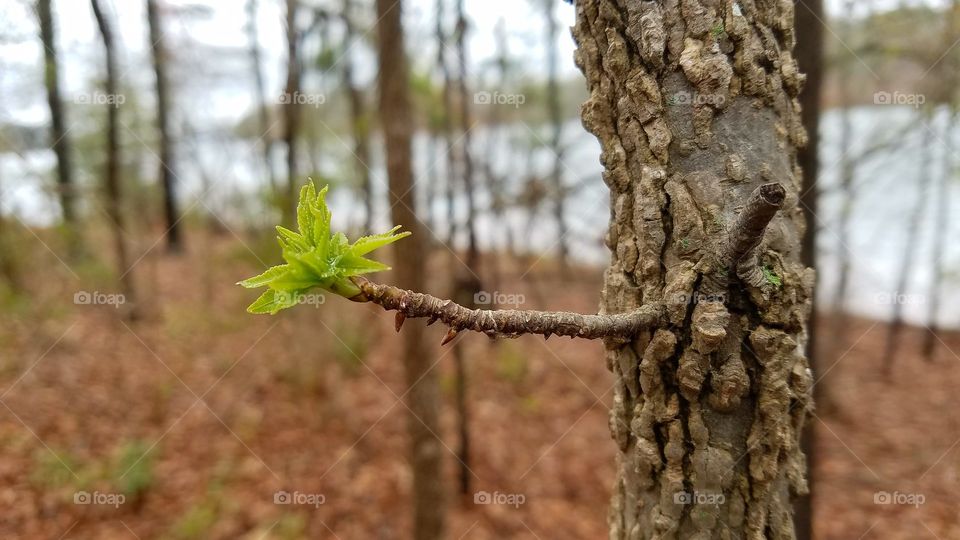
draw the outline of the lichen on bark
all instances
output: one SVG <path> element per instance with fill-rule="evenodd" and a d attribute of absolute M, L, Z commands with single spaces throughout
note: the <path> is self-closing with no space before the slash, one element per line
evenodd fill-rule
<path fill-rule="evenodd" d="M 580 109 L 584 126 L 600 140 L 604 182 L 610 187 L 611 219 L 606 239 L 612 258 L 606 273 L 600 313 L 626 313 L 644 304 L 663 303 L 667 325 L 640 333 L 633 342 L 607 341 L 607 364 L 616 377 L 610 426 L 619 449 L 618 471 L 609 518 L 611 538 L 792 538 L 790 497 L 806 491 L 804 458 L 797 443 L 810 403 L 811 376 L 803 350 L 814 274 L 800 263 L 800 240 L 805 225 L 797 204 L 800 181 L 795 149 L 805 141 L 796 98 L 804 81 L 793 58 L 793 3 L 788 0 L 578 0 L 574 36 L 578 47 L 574 58 L 585 76 L 590 96 Z M 740 261 L 721 256 L 752 192 L 769 182 L 781 185 L 786 199 L 761 238 Z"/>

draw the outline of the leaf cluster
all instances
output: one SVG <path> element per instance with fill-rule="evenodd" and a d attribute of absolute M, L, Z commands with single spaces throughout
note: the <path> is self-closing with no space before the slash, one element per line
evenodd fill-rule
<path fill-rule="evenodd" d="M 385 233 L 361 237 L 351 244 L 343 233 L 330 231 L 331 214 L 325 200 L 329 185 L 317 191 L 312 181 L 301 189 L 297 212 L 298 233 L 277 225 L 278 237 L 285 264 L 272 267 L 259 275 L 239 282 L 238 285 L 248 288 L 269 287 L 266 291 L 247 308 L 247 312 L 259 314 L 267 313 L 272 314 L 295 305 L 310 291 L 318 288 L 348 298 L 356 297 L 361 293 L 350 277 L 391 269 L 386 265 L 365 257 L 370 252 L 408 236 L 410 232 L 398 232 L 398 226 Z"/>

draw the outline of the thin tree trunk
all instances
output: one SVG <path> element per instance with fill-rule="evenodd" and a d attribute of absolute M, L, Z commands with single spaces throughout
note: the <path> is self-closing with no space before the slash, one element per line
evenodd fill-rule
<path fill-rule="evenodd" d="M 892 373 L 893 363 L 900 346 L 900 338 L 904 324 L 903 311 L 909 279 L 915 262 L 921 221 L 932 175 L 930 162 L 933 139 L 932 111 L 922 111 L 921 114 L 927 115 L 926 122 L 922 129 L 923 137 L 921 145 L 920 167 L 916 199 L 910 213 L 906 231 L 907 235 L 898 275 L 896 287 L 889 296 L 892 303 L 892 318 L 887 336 L 883 362 L 884 373 L 888 378 Z"/>
<path fill-rule="evenodd" d="M 452 101 L 453 83 L 446 57 L 446 34 L 443 29 L 444 9 L 446 0 L 436 0 L 436 17 L 435 38 L 438 46 L 437 57 L 437 64 L 441 72 L 443 80 L 442 99 L 443 108 L 442 115 L 442 131 L 445 144 L 447 181 L 446 186 L 447 231 L 446 244 L 453 251 L 456 235 L 455 198 L 455 185 L 454 181 L 457 176 L 457 166 L 453 148 L 453 105 Z"/>
<path fill-rule="evenodd" d="M 467 201 L 467 213 L 465 226 L 468 238 L 466 258 L 456 269 L 453 297 L 457 302 L 468 307 L 474 306 L 475 295 L 481 290 L 482 285 L 477 274 L 480 266 L 480 257 L 476 234 L 476 210 L 474 178 L 474 165 L 472 155 L 472 130 L 470 108 L 471 102 L 468 87 L 468 63 L 466 45 L 466 36 L 468 23 L 465 12 L 464 0 L 457 0 L 457 18 L 456 40 L 459 65 L 458 78 L 460 129 L 460 160 L 463 176 L 463 185 Z M 466 392 L 468 387 L 467 381 L 468 375 L 465 363 L 465 352 L 461 342 L 453 343 L 456 384 L 456 403 L 458 430 L 459 486 L 461 494 L 471 493 L 469 409 Z"/>
<path fill-rule="evenodd" d="M 567 229 L 565 221 L 565 202 L 566 192 L 563 182 L 562 168 L 564 150 L 562 146 L 563 117 L 561 109 L 560 94 L 558 82 L 558 64 L 556 40 L 558 24 L 554 15 L 554 7 L 556 3 L 552 0 L 543 0 L 546 20 L 547 86 L 547 103 L 552 132 L 550 143 L 551 150 L 554 154 L 553 165 L 550 175 L 551 187 L 554 192 L 553 208 L 557 229 L 558 260 L 562 278 L 568 277 L 568 246 Z"/>
<path fill-rule="evenodd" d="M 177 195 L 177 182 L 175 172 L 175 157 L 173 153 L 173 143 L 170 131 L 170 103 L 167 70 L 167 53 L 157 0 L 147 0 L 147 13 L 153 61 L 157 102 L 157 121 L 160 140 L 160 172 L 164 195 L 164 211 L 167 229 L 167 245 L 170 252 L 181 252 L 184 246 L 181 231 Z"/>
<path fill-rule="evenodd" d="M 247 9 L 249 51 L 251 68 L 253 74 L 259 121 L 259 136 L 263 155 L 263 159 L 269 181 L 272 195 L 276 196 L 279 192 L 279 185 L 273 161 L 272 153 L 273 145 L 272 127 L 269 108 L 267 102 L 264 80 L 261 69 L 261 56 L 257 20 L 257 0 L 248 0 Z"/>
<path fill-rule="evenodd" d="M 106 211 L 111 221 L 118 273 L 122 292 L 126 300 L 127 317 L 136 320 L 138 313 L 132 270 L 128 268 L 126 243 L 124 237 L 124 220 L 122 206 L 122 185 L 120 177 L 120 165 L 121 161 L 119 137 L 119 106 L 107 104 L 107 151 L 105 171 L 105 190 L 107 197 Z M 91 4 L 103 43 L 106 60 L 106 84 L 105 93 L 109 96 L 116 96 L 118 92 L 116 53 L 112 28 L 98 0 L 91 0 Z"/>
<path fill-rule="evenodd" d="M 925 336 L 922 349 L 922 355 L 926 361 L 932 361 L 935 355 L 936 343 L 940 340 L 938 335 L 940 331 L 939 324 L 940 293 L 945 274 L 945 263 L 947 230 L 949 226 L 949 190 L 948 185 L 954 174 L 954 166 L 955 132 L 957 128 L 957 106 L 954 94 L 956 90 L 958 64 L 956 55 L 952 54 L 942 60 L 942 99 L 946 106 L 948 118 L 946 122 L 944 134 L 946 146 L 943 157 L 943 171 L 937 183 L 934 235 L 934 243 L 931 251 L 933 276 L 928 295 L 928 331 Z M 945 37 L 953 42 L 960 29 L 960 1 L 952 0 L 950 7 L 950 14 L 946 24 Z"/>
<path fill-rule="evenodd" d="M 793 538 L 792 498 L 806 492 L 805 461 L 798 441 L 807 413 L 812 377 L 804 355 L 813 273 L 801 263 L 802 212 L 796 207 L 802 181 L 794 150 L 806 141 L 796 98 L 803 83 L 791 54 L 794 45 L 793 2 L 713 4 L 669 1 L 583 0 L 577 2 L 576 59 L 587 79 L 590 96 L 582 108 L 583 125 L 601 141 L 604 178 L 611 191 L 611 221 L 607 239 L 612 262 L 605 274 L 601 311 L 608 314 L 629 312 L 644 304 L 667 301 L 669 326 L 627 342 L 607 341 L 607 362 L 616 377 L 610 424 L 618 448 L 617 477 L 609 519 L 611 539 L 676 538 Z M 780 184 L 786 205 L 763 232 L 730 237 L 750 195 L 767 182 Z M 715 253 L 723 245 L 736 246 L 732 267 Z M 677 100 L 681 92 L 697 99 Z"/>
<path fill-rule="evenodd" d="M 410 108 L 408 63 L 405 52 L 401 11 L 403 3 L 398 0 L 377 0 L 379 75 L 379 108 L 386 147 L 387 168 L 392 222 L 413 233 L 404 246 L 395 249 L 395 268 L 399 285 L 414 290 L 423 290 L 425 282 L 425 237 L 415 210 L 411 143 L 413 126 Z M 424 341 L 424 325 L 417 320 L 405 330 L 402 358 L 408 387 L 407 402 L 410 412 L 408 424 L 413 475 L 414 539 L 429 540 L 444 538 L 445 525 L 444 497 L 439 420 L 439 387 L 436 372 L 432 370 L 432 355 L 427 352 Z"/>
<path fill-rule="evenodd" d="M 354 83 L 353 66 L 353 61 L 348 51 L 343 59 L 343 76 L 350 102 L 350 110 L 351 126 L 354 143 L 355 168 L 360 181 L 360 188 L 365 208 L 364 229 L 365 234 L 369 234 L 372 230 L 372 221 L 374 212 L 373 203 L 373 180 L 369 167 L 369 120 L 363 91 Z M 356 34 L 352 19 L 354 8 L 354 0 L 343 0 L 342 12 L 345 28 L 345 48 L 349 51 Z"/>
<path fill-rule="evenodd" d="M 59 77 L 59 59 L 56 40 L 56 27 L 51 7 L 51 0 L 38 0 L 36 8 L 38 16 L 42 43 L 44 48 L 45 74 L 44 78 L 47 94 L 47 100 L 51 116 L 51 144 L 57 160 L 57 180 L 59 200 L 69 249 L 74 255 L 78 253 L 80 235 L 75 210 L 75 186 L 72 167 L 70 138 L 66 126 L 66 116 L 61 99 Z"/>
<path fill-rule="evenodd" d="M 952 109 L 952 105 L 948 102 L 948 117 L 945 128 L 945 137 L 946 145 L 943 156 L 943 170 L 937 181 L 935 198 L 936 202 L 933 247 L 931 251 L 931 268 L 933 273 L 927 298 L 928 304 L 927 322 L 928 330 L 925 335 L 922 350 L 922 356 L 927 361 L 933 361 L 939 331 L 940 292 L 945 275 L 945 268 L 944 259 L 948 245 L 946 241 L 949 224 L 949 207 L 950 203 L 948 185 L 949 181 L 953 176 L 953 151 L 955 147 L 953 134 L 957 127 L 956 114 Z"/>
<path fill-rule="evenodd" d="M 287 183 L 285 191 L 281 199 L 283 220 L 285 224 L 293 224 L 295 211 L 297 176 L 297 146 L 299 131 L 299 111 L 298 100 L 300 92 L 300 62 L 298 48 L 299 38 L 297 30 L 297 16 L 299 0 L 286 0 L 287 75 L 283 108 L 285 121 L 284 139 L 287 151 Z"/>
<path fill-rule="evenodd" d="M 802 242 L 802 263 L 808 267 L 817 269 L 817 212 L 819 196 L 819 189 L 817 185 L 819 170 L 819 144 L 820 104 L 824 63 L 823 50 L 823 0 L 807 0 L 802 4 L 796 4 L 795 25 L 797 33 L 797 61 L 800 70 L 806 74 L 807 79 L 800 97 L 801 117 L 808 136 L 806 146 L 798 150 L 798 162 L 803 172 L 800 202 L 806 224 Z M 810 540 L 813 536 L 816 457 L 815 448 L 816 435 L 813 423 L 807 423 L 801 441 L 802 451 L 807 455 L 809 495 L 798 497 L 795 506 L 796 535 L 798 540 Z M 808 329 L 807 356 L 813 374 L 819 374 L 819 356 L 817 348 L 818 319 L 815 289 L 811 294 L 811 322 Z M 814 385 L 814 399 L 819 402 L 821 385 Z"/>

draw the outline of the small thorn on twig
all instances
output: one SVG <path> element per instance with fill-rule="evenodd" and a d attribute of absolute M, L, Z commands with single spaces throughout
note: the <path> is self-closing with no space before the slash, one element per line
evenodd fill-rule
<path fill-rule="evenodd" d="M 455 328 L 450 328 L 447 333 L 442 340 L 440 345 L 443 346 L 449 343 L 455 338 L 458 332 Z"/>
<path fill-rule="evenodd" d="M 398 311 L 395 316 L 395 331 L 399 333 L 401 329 L 406 318 L 406 315 L 402 312 Z"/>
<path fill-rule="evenodd" d="M 553 334 L 551 334 L 553 333 L 548 331 L 543 334 L 544 338 L 544 340 L 548 340 Z"/>
<path fill-rule="evenodd" d="M 427 326 L 429 326 L 435 323 L 438 319 L 439 318 L 435 316 L 431 316 L 428 321 L 426 325 Z"/>

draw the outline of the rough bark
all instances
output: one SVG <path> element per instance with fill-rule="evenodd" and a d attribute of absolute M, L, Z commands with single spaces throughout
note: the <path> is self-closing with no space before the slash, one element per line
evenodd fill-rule
<path fill-rule="evenodd" d="M 819 125 L 821 108 L 820 104 L 824 66 L 823 41 L 824 21 L 823 0 L 807 0 L 796 6 L 797 60 L 799 68 L 806 76 L 806 82 L 799 98 L 801 106 L 801 117 L 808 136 L 807 144 L 798 150 L 798 162 L 804 175 L 800 200 L 807 226 L 802 241 L 802 263 L 811 268 L 816 268 L 817 221 L 816 216 L 819 197 L 819 189 L 817 183 L 819 171 Z M 799 497 L 795 505 L 796 518 L 795 523 L 798 540 L 811 540 L 813 533 L 813 499 L 815 495 L 815 432 L 812 424 L 807 424 L 803 434 L 801 444 L 808 461 L 808 495 Z M 807 356 L 810 367 L 814 373 L 819 373 L 817 341 L 817 308 L 815 290 L 811 295 L 811 315 L 813 319 L 808 328 Z M 819 401 L 819 386 L 814 386 L 814 400 Z"/>
<path fill-rule="evenodd" d="M 284 115 L 284 137 L 287 153 L 286 165 L 287 171 L 287 184 L 281 198 L 283 221 L 289 224 L 294 222 L 296 198 L 296 187 L 299 181 L 297 175 L 297 146 L 299 131 L 299 108 L 297 103 L 300 91 L 301 75 L 299 52 L 299 34 L 297 30 L 297 14 L 300 0 L 286 0 L 287 75 L 285 90 L 285 102 L 282 107 Z"/>
<path fill-rule="evenodd" d="M 271 189 L 273 195 L 277 195 L 279 187 L 272 156 L 273 140 L 269 109 L 267 102 L 264 79 L 261 68 L 261 56 L 257 23 L 257 0 L 248 0 L 247 7 L 247 27 L 249 46 L 250 65 L 253 76 L 257 110 L 259 121 L 259 137 L 265 166 Z"/>
<path fill-rule="evenodd" d="M 44 49 L 45 84 L 48 104 L 51 116 L 51 145 L 57 160 L 57 186 L 63 221 L 68 234 L 67 239 L 72 250 L 79 239 L 75 208 L 75 186 L 72 167 L 70 138 L 66 126 L 66 116 L 61 99 L 59 77 L 59 60 L 56 39 L 55 24 L 51 6 L 51 0 L 39 0 L 36 7 L 39 21 L 41 39 Z"/>
<path fill-rule="evenodd" d="M 167 71 L 167 53 L 157 0 L 147 0 L 147 14 L 155 79 L 155 86 L 157 102 L 157 125 L 160 139 L 159 146 L 160 172 L 164 198 L 164 212 L 167 229 L 166 233 L 168 250 L 172 252 L 180 252 L 183 248 L 177 192 L 173 143 L 170 125 L 171 117 L 169 83 Z"/>
<path fill-rule="evenodd" d="M 415 211 L 411 142 L 413 125 L 410 109 L 408 64 L 405 52 L 401 13 L 402 3 L 398 0 L 376 0 L 379 70 L 379 110 L 386 148 L 391 221 L 414 234 L 395 250 L 395 274 L 402 287 L 423 291 L 425 282 L 425 262 L 424 235 Z M 439 401 L 438 377 L 432 369 L 432 360 L 423 343 L 424 325 L 411 324 L 404 337 L 402 357 L 409 391 L 407 395 L 409 439 L 413 474 L 414 538 L 419 540 L 444 538 L 445 524 L 441 445 L 437 436 L 440 432 L 438 407 Z"/>
<path fill-rule="evenodd" d="M 806 141 L 796 99 L 803 81 L 791 52 L 794 44 L 793 2 L 786 0 L 760 2 L 583 0 L 577 3 L 576 62 L 585 74 L 590 95 L 581 112 L 584 126 L 601 141 L 604 180 L 611 190 L 611 223 L 607 237 L 612 261 L 605 275 L 601 312 L 627 313 L 644 304 L 665 303 L 668 324 L 625 344 L 607 341 L 607 361 L 616 378 L 610 426 L 618 448 L 618 471 L 609 518 L 611 538 L 793 538 L 791 498 L 806 491 L 805 462 L 798 441 L 810 402 L 811 374 L 804 354 L 813 272 L 801 263 L 802 211 L 796 206 L 802 181 L 795 150 Z M 762 282 L 751 282 L 758 275 L 723 266 L 714 246 L 724 245 L 755 187 L 775 181 L 785 190 L 784 210 L 773 218 L 760 245 L 753 248 Z M 716 281 L 725 284 L 718 293 L 704 294 Z"/>
<path fill-rule="evenodd" d="M 128 263 L 127 249 L 124 234 L 124 218 L 122 208 L 122 184 L 120 176 L 121 151 L 119 137 L 119 106 L 107 105 L 107 124 L 106 137 L 107 145 L 104 186 L 107 200 L 106 210 L 111 222 L 111 232 L 116 253 L 117 274 L 119 278 L 122 292 L 126 300 L 124 306 L 128 318 L 135 319 L 138 315 L 132 270 L 127 267 Z M 115 42 L 112 27 L 98 0 L 91 0 L 91 4 L 104 47 L 106 63 L 105 93 L 111 97 L 118 94 L 118 79 Z"/>

